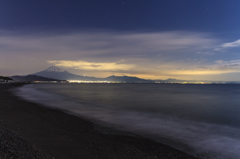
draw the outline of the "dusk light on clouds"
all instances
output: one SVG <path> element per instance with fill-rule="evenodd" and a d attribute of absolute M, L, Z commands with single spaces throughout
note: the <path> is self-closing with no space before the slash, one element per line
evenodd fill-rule
<path fill-rule="evenodd" d="M 84 61 L 48 61 L 48 62 L 57 66 L 65 67 L 66 68 L 70 67 L 71 68 L 83 70 L 89 70 L 106 71 L 114 71 L 123 70 L 123 71 L 132 69 L 135 66 L 133 65 L 127 64 L 109 63 L 92 63 Z"/>
<path fill-rule="evenodd" d="M 187 8 L 185 4 L 194 3 L 186 0 L 182 2 L 176 1 L 172 8 L 175 11 L 167 11 L 163 5 L 170 5 L 172 1 L 156 1 L 152 2 L 142 1 L 126 1 L 123 6 L 122 1 L 111 2 L 107 1 L 101 3 L 91 0 L 104 8 L 90 11 L 84 10 L 81 13 L 81 8 L 87 8 L 91 6 L 90 2 L 81 6 L 81 2 L 77 1 L 66 6 L 62 10 L 52 2 L 48 3 L 48 7 L 43 8 L 47 13 L 38 13 L 33 10 L 39 7 L 36 5 L 44 6 L 47 1 L 39 2 L 35 4 L 31 4 L 32 8 L 28 8 L 28 3 L 17 2 L 13 5 L 13 1 L 2 1 L 0 6 L 5 6 L 5 10 L 9 9 L 9 13 L 5 12 L 6 16 L 1 22 L 0 33 L 0 72 L 4 75 L 10 75 L 19 74 L 24 75 L 33 73 L 44 69 L 49 66 L 55 65 L 79 75 L 83 75 L 99 77 L 106 77 L 112 75 L 123 75 L 136 76 L 147 79 L 160 79 L 175 78 L 179 79 L 222 80 L 240 80 L 239 67 L 240 35 L 239 30 L 240 22 L 232 20 L 238 17 L 239 13 L 236 6 L 237 1 L 232 0 L 228 1 L 196 1 L 197 9 L 191 8 Z M 22 19 L 20 22 L 14 15 L 19 14 Z M 13 7 L 18 4 L 21 9 L 13 10 Z M 188 16 L 188 10 L 194 11 Z M 163 15 L 160 10 L 164 10 L 165 14 Z M 35 20 L 36 16 L 42 17 Z M 51 6 L 55 9 L 50 10 Z M 226 18 L 231 16 L 232 19 Z M 131 12 L 135 9 L 135 13 Z M 28 19 L 25 15 L 29 15 Z M 71 9 L 72 12 L 67 12 Z"/>

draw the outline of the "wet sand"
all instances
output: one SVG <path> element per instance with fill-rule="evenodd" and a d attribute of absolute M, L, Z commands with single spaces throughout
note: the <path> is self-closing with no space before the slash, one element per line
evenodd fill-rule
<path fill-rule="evenodd" d="M 20 150 L 10 151 L 12 153 L 7 155 L 9 149 L 17 149 L 15 148 L 9 148 L 1 145 L 4 142 L 0 142 L 0 155 L 1 159 L 5 156 L 14 156 L 20 159 L 19 152 L 24 151 L 33 158 L 45 158 L 66 159 L 111 159 L 157 159 L 155 158 L 164 159 L 194 159 L 196 158 L 185 153 L 170 147 L 136 135 L 134 136 L 123 135 L 123 133 L 103 133 L 105 129 L 109 132 L 116 132 L 116 130 L 95 124 L 90 121 L 71 115 L 65 113 L 59 110 L 49 108 L 33 103 L 29 102 L 14 96 L 12 92 L 7 90 L 23 85 L 21 84 L 0 84 L 0 129 L 9 135 L 18 138 L 8 142 Z M 21 158 L 30 158 L 23 155 L 26 153 L 21 153 Z M 3 140 L 10 140 L 3 136 L 2 136 Z M 22 148 L 26 146 L 31 148 Z M 20 144 L 18 140 L 21 140 Z"/>

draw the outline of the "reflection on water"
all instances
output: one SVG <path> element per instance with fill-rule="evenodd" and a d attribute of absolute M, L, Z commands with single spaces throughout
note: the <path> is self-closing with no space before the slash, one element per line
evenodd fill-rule
<path fill-rule="evenodd" d="M 122 128 L 142 134 L 149 135 L 156 140 L 163 137 L 185 144 L 195 149 L 196 152 L 203 154 L 208 153 L 215 156 L 214 158 L 240 158 L 240 119 L 239 115 L 240 91 L 240 85 L 177 85 L 155 84 L 40 84 L 38 85 L 27 85 L 17 90 L 17 94 L 22 97 L 29 100 L 68 111 L 68 112 L 95 119 L 116 125 Z M 170 146 L 185 150 L 175 144 Z"/>

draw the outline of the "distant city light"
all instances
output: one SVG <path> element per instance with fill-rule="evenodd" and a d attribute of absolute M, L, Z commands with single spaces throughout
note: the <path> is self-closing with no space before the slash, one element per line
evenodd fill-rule
<path fill-rule="evenodd" d="M 70 83 L 114 83 L 116 82 L 104 81 L 89 81 L 75 80 L 66 80 Z"/>

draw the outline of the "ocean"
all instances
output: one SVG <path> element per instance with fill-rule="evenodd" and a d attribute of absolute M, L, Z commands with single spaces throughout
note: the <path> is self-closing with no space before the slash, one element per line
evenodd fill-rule
<path fill-rule="evenodd" d="M 20 97 L 30 101 L 42 104 L 45 106 L 63 110 L 67 113 L 86 118 L 95 122 L 138 134 L 173 147 L 182 151 L 195 155 L 203 156 L 203 158 L 230 159 L 240 158 L 240 85 L 214 84 L 210 85 L 158 84 L 30 84 L 17 88 L 14 92 Z"/>

